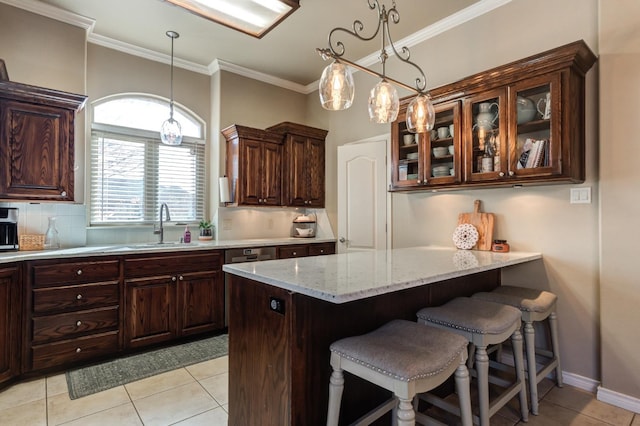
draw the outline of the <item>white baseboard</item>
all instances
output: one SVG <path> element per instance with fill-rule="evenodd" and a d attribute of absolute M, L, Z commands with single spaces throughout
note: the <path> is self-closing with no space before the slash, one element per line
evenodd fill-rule
<path fill-rule="evenodd" d="M 636 413 L 640 413 L 640 399 L 633 397 L 611 390 L 598 386 L 597 391 L 597 400 L 628 410 Z"/>

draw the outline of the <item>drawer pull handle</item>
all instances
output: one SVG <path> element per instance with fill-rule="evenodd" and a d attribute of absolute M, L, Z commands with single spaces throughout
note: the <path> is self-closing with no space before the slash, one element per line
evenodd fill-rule
<path fill-rule="evenodd" d="M 78 294 L 76 297 L 77 300 L 81 300 L 83 298 L 82 294 Z"/>
<path fill-rule="evenodd" d="M 82 275 L 83 271 L 80 269 L 77 270 L 77 275 Z"/>
<path fill-rule="evenodd" d="M 78 347 L 77 349 L 76 347 L 76 353 L 80 353 L 82 350 L 82 349 Z"/>
<path fill-rule="evenodd" d="M 82 325 L 82 321 L 78 320 L 76 323 L 76 326 L 78 326 Z"/>

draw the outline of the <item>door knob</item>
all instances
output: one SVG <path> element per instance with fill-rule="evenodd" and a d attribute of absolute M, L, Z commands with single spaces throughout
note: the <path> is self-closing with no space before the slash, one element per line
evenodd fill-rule
<path fill-rule="evenodd" d="M 346 241 L 347 240 L 343 237 L 340 237 L 339 240 L 340 243 L 345 243 Z"/>

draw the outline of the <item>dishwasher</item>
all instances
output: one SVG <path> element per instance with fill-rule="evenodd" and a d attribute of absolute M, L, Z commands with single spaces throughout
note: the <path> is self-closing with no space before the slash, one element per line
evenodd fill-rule
<path fill-rule="evenodd" d="M 225 250 L 225 255 L 224 264 L 228 264 L 270 260 L 277 259 L 277 254 L 276 247 L 259 247 L 257 248 L 245 248 L 229 249 Z M 229 294 L 228 289 L 228 274 L 225 274 L 225 327 L 228 327 Z"/>

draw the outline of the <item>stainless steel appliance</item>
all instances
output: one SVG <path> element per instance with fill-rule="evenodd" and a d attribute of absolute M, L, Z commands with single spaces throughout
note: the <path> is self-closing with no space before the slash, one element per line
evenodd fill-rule
<path fill-rule="evenodd" d="M 16 208 L 0 207 L 0 251 L 5 251 L 18 250 L 19 246 L 18 231 L 18 209 Z"/>
<path fill-rule="evenodd" d="M 277 258 L 277 252 L 275 247 L 260 247 L 258 248 L 247 248 L 229 249 L 225 250 L 225 264 L 272 260 Z M 228 286 L 228 274 L 225 274 L 225 326 L 228 326 L 228 313 L 229 309 Z"/>

